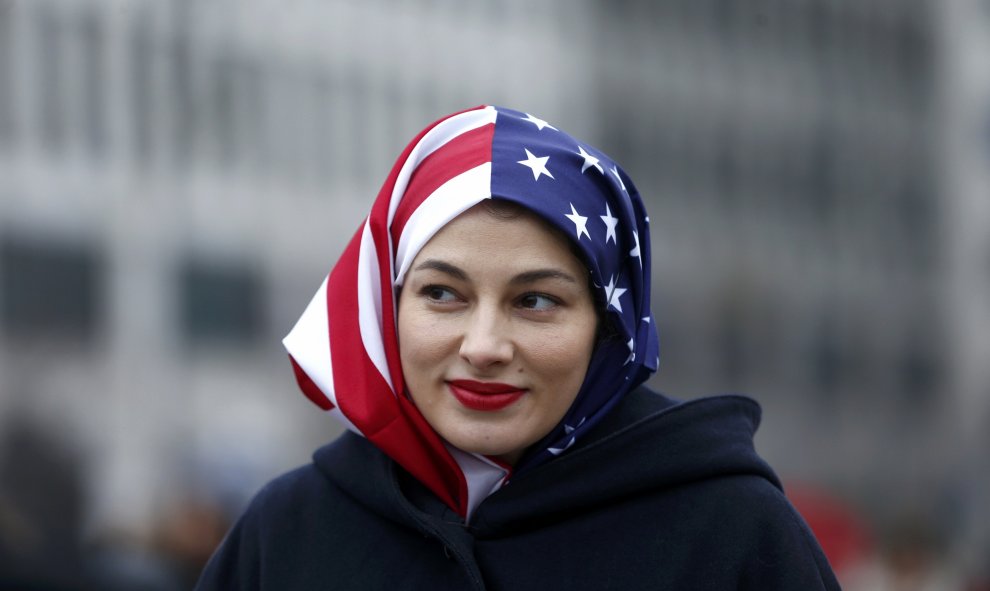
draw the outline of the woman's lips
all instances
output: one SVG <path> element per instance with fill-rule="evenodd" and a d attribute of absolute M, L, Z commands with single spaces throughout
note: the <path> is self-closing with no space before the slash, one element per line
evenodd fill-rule
<path fill-rule="evenodd" d="M 525 394 L 526 390 L 511 385 L 492 382 L 480 382 L 469 380 L 452 380 L 447 383 L 453 395 L 462 405 L 473 410 L 484 411 L 496 411 L 511 405 Z"/>

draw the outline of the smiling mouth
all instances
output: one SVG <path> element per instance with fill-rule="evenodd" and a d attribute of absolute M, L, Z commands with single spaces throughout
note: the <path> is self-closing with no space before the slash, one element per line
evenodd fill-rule
<path fill-rule="evenodd" d="M 472 410 L 485 411 L 496 411 L 504 408 L 512 404 L 522 397 L 528 391 L 511 385 L 491 382 L 480 382 L 469 380 L 452 380 L 447 383 L 452 394 L 462 405 Z"/>

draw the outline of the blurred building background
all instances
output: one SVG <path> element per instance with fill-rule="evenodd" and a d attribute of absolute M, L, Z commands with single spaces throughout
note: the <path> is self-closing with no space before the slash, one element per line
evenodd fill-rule
<path fill-rule="evenodd" d="M 339 428 L 298 393 L 280 343 L 359 223 L 393 159 L 418 129 L 443 114 L 485 102 L 525 109 L 606 150 L 625 166 L 647 201 L 653 226 L 655 302 L 663 349 L 655 386 L 685 398 L 725 391 L 747 391 L 765 406 L 758 448 L 796 490 L 814 490 L 856 517 L 860 549 L 879 564 L 935 564 L 944 588 L 990 577 L 990 227 L 990 3 L 985 0 L 688 0 L 414 1 L 0 0 L 0 554 L 75 524 L 81 546 L 101 549 L 106 562 L 160 571 L 160 589 L 209 552 L 228 520 L 263 482 L 306 459 Z M 76 499 L 70 515 L 57 515 L 30 500 L 56 489 Z M 878 572 L 850 566 L 842 575 L 848 588 L 886 588 Z"/>

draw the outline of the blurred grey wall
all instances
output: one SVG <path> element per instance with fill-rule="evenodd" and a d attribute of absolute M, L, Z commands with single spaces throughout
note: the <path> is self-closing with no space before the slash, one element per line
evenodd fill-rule
<path fill-rule="evenodd" d="M 443 114 L 485 102 L 527 110 L 593 143 L 624 163 L 649 205 L 653 230 L 655 307 L 662 340 L 661 371 L 653 384 L 678 396 L 745 390 L 766 409 L 757 445 L 787 480 L 820 485 L 864 513 L 879 533 L 905 514 L 923 514 L 965 569 L 990 553 L 990 470 L 984 452 L 990 448 L 990 114 L 990 8 L 979 0 L 829 0 L 497 1 L 469 4 L 449 0 L 377 1 L 0 0 L 0 417 L 55 433 L 84 459 L 90 530 L 148 528 L 173 498 L 190 494 L 224 497 L 234 507 L 279 471 L 298 464 L 339 429 L 298 394 L 280 343 L 362 218 L 395 156 L 418 129 Z"/>

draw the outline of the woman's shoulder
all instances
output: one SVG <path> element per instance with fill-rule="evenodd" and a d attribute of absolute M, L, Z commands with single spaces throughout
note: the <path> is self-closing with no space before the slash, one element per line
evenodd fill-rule
<path fill-rule="evenodd" d="M 324 497 L 332 493 L 332 488 L 325 478 L 313 463 L 309 463 L 290 470 L 270 480 L 257 491 L 246 509 L 245 514 L 257 517 L 288 511 L 306 501 L 311 499 Z"/>
<path fill-rule="evenodd" d="M 697 423 L 712 420 L 723 420 L 728 417 L 742 419 L 751 424 L 754 431 L 758 427 L 762 412 L 759 403 L 747 396 L 740 394 L 720 394 L 688 399 L 678 398 L 653 389 L 645 385 L 641 385 L 626 395 L 623 399 L 602 423 L 605 430 L 612 430 L 648 419 L 658 418 L 662 416 L 664 420 L 679 420 Z"/>
<path fill-rule="evenodd" d="M 715 499 L 737 487 L 746 488 L 746 494 L 762 494 L 772 500 L 780 483 L 773 471 L 756 453 L 752 440 L 758 413 L 747 399 L 735 397 L 683 402 L 640 388 L 628 395 L 602 422 L 565 454 L 538 468 L 515 477 L 510 485 L 494 495 L 483 511 L 493 523 L 558 515 L 560 518 L 621 505 L 631 498 L 668 497 L 679 491 L 690 491 L 693 498 L 711 493 Z M 763 502 L 753 499 L 755 505 L 772 506 L 774 501 Z M 668 505 L 651 505 L 652 509 L 662 509 Z"/>
<path fill-rule="evenodd" d="M 758 404 L 750 398 L 739 395 L 722 395 L 686 400 L 675 399 L 642 386 L 629 393 L 576 447 L 575 451 L 603 453 L 612 457 L 650 458 L 660 464 L 693 465 L 711 464 L 713 459 L 754 461 L 764 468 L 753 447 L 753 437 L 760 424 L 761 410 Z"/>
<path fill-rule="evenodd" d="M 263 486 L 254 496 L 211 559 L 201 577 L 198 589 L 251 589 L 270 588 L 289 589 L 318 587 L 321 582 L 311 564 L 326 565 L 328 556 L 340 554 L 346 539 L 351 539 L 368 524 L 367 515 L 350 495 L 334 482 L 319 465 L 318 455 L 330 451 L 339 440 L 320 448 L 314 455 L 314 461 L 279 475 Z"/>
<path fill-rule="evenodd" d="M 328 493 L 323 479 L 311 463 L 290 471 L 270 481 L 257 492 L 205 567 L 197 585 L 196 590 L 231 589 L 259 589 L 265 586 L 262 564 L 271 563 L 273 555 L 280 558 L 284 548 L 295 545 L 296 540 L 305 539 L 305 522 L 296 511 L 319 506 L 315 499 Z"/>
<path fill-rule="evenodd" d="M 275 519 L 282 523 L 287 521 L 304 520 L 314 517 L 313 512 L 331 510 L 337 503 L 350 501 L 337 480 L 346 477 L 348 467 L 344 463 L 353 463 L 354 439 L 362 439 L 351 433 L 345 433 L 335 440 L 319 448 L 313 453 L 311 462 L 292 469 L 272 479 L 259 489 L 252 499 L 244 514 L 249 519 Z"/>

